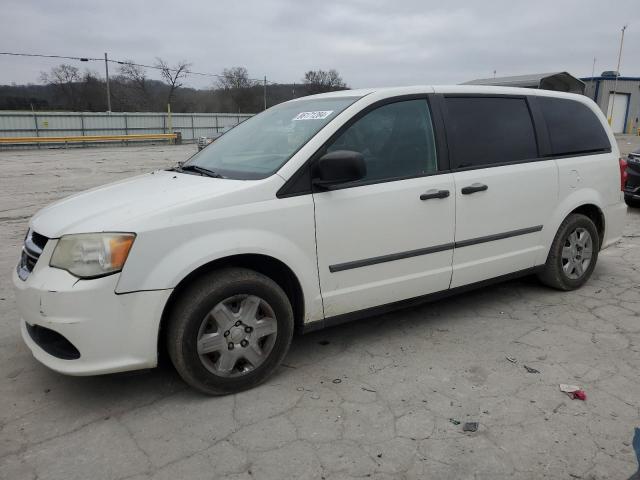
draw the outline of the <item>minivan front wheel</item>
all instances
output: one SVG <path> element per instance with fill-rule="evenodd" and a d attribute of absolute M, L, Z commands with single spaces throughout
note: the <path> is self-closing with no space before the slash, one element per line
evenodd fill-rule
<path fill-rule="evenodd" d="M 188 384 L 204 393 L 217 395 L 232 393 L 250 388 L 262 382 L 271 375 L 286 355 L 292 338 L 294 322 L 292 308 L 287 296 L 277 283 L 260 273 L 245 268 L 226 268 L 203 276 L 183 290 L 171 309 L 167 334 L 167 342 L 169 354 L 177 371 Z"/>
<path fill-rule="evenodd" d="M 576 289 L 583 285 L 590 277 L 595 267 L 600 246 L 600 241 L 596 226 L 590 218 L 581 214 L 571 214 L 563 222 L 559 228 L 553 242 L 545 265 L 542 271 L 538 276 L 542 283 L 554 288 L 567 291 Z"/>

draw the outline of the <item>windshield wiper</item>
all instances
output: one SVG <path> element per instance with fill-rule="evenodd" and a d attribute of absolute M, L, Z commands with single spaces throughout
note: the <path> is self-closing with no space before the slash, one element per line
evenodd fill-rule
<path fill-rule="evenodd" d="M 175 169 L 180 172 L 185 171 L 189 172 L 189 171 L 198 173 L 202 175 L 214 178 L 226 178 L 218 173 L 212 170 L 202 167 L 195 165 L 189 164 L 187 165 L 183 165 Z"/>

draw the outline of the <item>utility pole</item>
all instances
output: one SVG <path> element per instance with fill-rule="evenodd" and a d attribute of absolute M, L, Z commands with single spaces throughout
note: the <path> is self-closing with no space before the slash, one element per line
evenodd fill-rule
<path fill-rule="evenodd" d="M 108 57 L 106 52 L 104 53 L 105 65 L 106 83 L 107 105 L 107 111 L 111 113 L 111 109 L 110 88 L 109 82 L 108 61 Z"/>
<path fill-rule="evenodd" d="M 622 53 L 624 38 L 625 31 L 629 25 L 623 25 L 621 32 L 621 38 L 619 51 L 617 64 L 616 75 L 614 84 L 613 97 L 611 103 L 611 110 L 609 113 L 608 121 L 611 126 L 612 123 L 612 118 L 614 110 L 615 101 L 617 89 L 618 78 L 620 74 L 621 57 Z M 624 125 L 623 127 L 623 134 L 624 132 Z"/>
<path fill-rule="evenodd" d="M 263 89 L 264 108 L 265 111 L 267 108 L 267 78 L 265 74 L 264 78 Z"/>

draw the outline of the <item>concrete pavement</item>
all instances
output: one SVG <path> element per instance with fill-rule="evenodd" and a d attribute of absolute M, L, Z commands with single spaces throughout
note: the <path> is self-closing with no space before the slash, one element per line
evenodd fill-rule
<path fill-rule="evenodd" d="M 169 364 L 151 371 L 83 378 L 61 376 L 38 364 L 19 338 L 18 318 L 10 282 L 30 215 L 49 202 L 80 190 L 186 159 L 196 150 L 193 145 L 0 152 L 0 364 L 0 479 L 239 479 L 460 478 L 488 479 L 515 478 L 629 478 L 638 468 L 632 442 L 635 426 L 640 428 L 640 211 L 629 211 L 623 242 L 602 252 L 592 280 L 579 291 L 567 293 L 550 290 L 529 279 L 505 283 L 438 302 L 294 338 L 292 349 L 279 371 L 265 385 L 234 396 L 208 398 L 186 388 Z M 587 402 L 572 400 L 558 389 L 558 383 L 579 384 L 587 391 Z M 462 422 L 479 421 L 478 432 L 462 432 Z M 623 149 L 632 149 L 638 140 L 620 139 Z M 524 365 L 537 369 L 540 373 L 528 373 Z"/>

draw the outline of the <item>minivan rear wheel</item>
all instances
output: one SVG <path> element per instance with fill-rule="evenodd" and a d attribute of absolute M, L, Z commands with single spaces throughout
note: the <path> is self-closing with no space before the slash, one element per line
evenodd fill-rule
<path fill-rule="evenodd" d="M 271 279 L 257 272 L 242 268 L 225 268 L 206 275 L 198 279 L 181 292 L 170 313 L 167 337 L 168 352 L 177 371 L 189 385 L 207 394 L 218 395 L 233 393 L 253 387 L 268 378 L 282 361 L 288 350 L 294 330 L 294 319 L 291 305 L 285 292 Z"/>
<path fill-rule="evenodd" d="M 544 269 L 537 275 L 541 282 L 556 289 L 567 291 L 576 289 L 583 285 L 590 277 L 595 267 L 600 247 L 600 240 L 596 226 L 590 218 L 581 214 L 571 214 L 561 224 L 551 246 Z"/>

